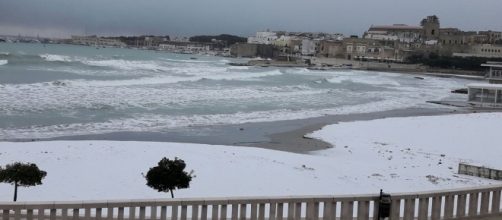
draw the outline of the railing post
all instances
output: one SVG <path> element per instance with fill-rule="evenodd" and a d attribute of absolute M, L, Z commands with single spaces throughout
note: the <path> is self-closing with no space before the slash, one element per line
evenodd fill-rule
<path fill-rule="evenodd" d="M 353 201 L 342 201 L 341 206 L 341 220 L 352 220 L 353 218 Z"/>
<path fill-rule="evenodd" d="M 232 206 L 231 211 L 231 220 L 238 220 L 238 204 L 236 203 L 232 203 L 231 206 Z"/>
<path fill-rule="evenodd" d="M 427 197 L 425 198 L 419 198 L 418 218 L 418 220 L 427 220 L 428 218 L 428 214 L 429 198 Z"/>
<path fill-rule="evenodd" d="M 442 201 L 442 197 L 438 195 L 439 196 L 434 196 L 432 200 L 432 204 L 431 217 L 432 220 L 439 220 L 441 215 L 441 209 Z"/>
<path fill-rule="evenodd" d="M 161 205 L 160 218 L 162 220 L 167 220 L 167 208 L 164 204 L 162 207 Z"/>
<path fill-rule="evenodd" d="M 212 219 L 210 220 L 218 220 L 218 214 L 219 208 L 218 206 L 220 205 L 213 204 L 212 207 Z"/>
<path fill-rule="evenodd" d="M 260 203 L 259 206 L 258 220 L 265 220 L 265 203 Z"/>
<path fill-rule="evenodd" d="M 457 196 L 457 214 L 456 216 L 457 218 L 466 216 L 466 194 L 461 194 Z"/>
<path fill-rule="evenodd" d="M 489 191 L 488 191 L 483 191 L 481 194 L 481 202 L 480 213 L 481 215 L 488 214 L 489 212 L 490 193 Z"/>
<path fill-rule="evenodd" d="M 3 209 L 2 212 L 2 220 L 10 220 L 9 218 L 9 214 L 10 210 L 6 209 Z"/>
<path fill-rule="evenodd" d="M 220 220 L 226 220 L 227 218 L 227 206 L 226 204 L 222 204 L 221 206 L 220 213 Z"/>
<path fill-rule="evenodd" d="M 150 219 L 152 220 L 156 220 L 157 218 L 157 205 L 154 205 L 149 208 L 151 208 L 150 213 Z"/>
<path fill-rule="evenodd" d="M 474 192 L 476 193 L 470 193 L 469 196 L 469 203 L 468 216 L 470 216 L 470 217 L 478 215 L 478 210 L 477 212 L 478 204 L 478 192 Z"/>
<path fill-rule="evenodd" d="M 199 218 L 199 205 L 195 204 L 196 205 L 192 205 L 192 215 L 191 220 L 198 220 Z"/>
<path fill-rule="evenodd" d="M 246 220 L 247 216 L 246 218 L 247 214 L 247 204 L 243 203 L 245 204 L 241 204 L 239 205 L 240 207 L 240 220 Z"/>
<path fill-rule="evenodd" d="M 445 205 L 444 218 L 452 218 L 454 214 L 453 212 L 454 210 L 454 195 L 446 195 L 445 198 Z"/>
<path fill-rule="evenodd" d="M 180 220 L 187 220 L 187 205 L 181 205 L 181 213 Z"/>
<path fill-rule="evenodd" d="M 357 201 L 358 206 L 357 209 L 357 219 L 360 220 L 369 220 L 369 207 L 370 201 Z"/>
<path fill-rule="evenodd" d="M 28 209 L 27 212 L 27 220 L 33 220 L 33 209 Z"/>
<path fill-rule="evenodd" d="M 172 205 L 171 208 L 171 220 L 178 220 L 178 205 Z"/>
<path fill-rule="evenodd" d="M 137 219 L 136 218 L 136 206 L 132 205 L 129 207 L 129 220 Z"/>
<path fill-rule="evenodd" d="M 73 219 L 74 220 L 76 220 L 80 218 L 79 213 L 80 209 L 74 208 L 73 211 L 73 217 L 72 215 Z"/>
<path fill-rule="evenodd" d="M 391 202 L 390 219 L 391 220 L 399 220 L 400 216 L 400 209 L 401 199 L 397 198 L 392 198 Z"/>
<path fill-rule="evenodd" d="M 278 220 L 283 220 L 284 216 L 284 204 L 283 202 L 279 202 L 278 204 L 277 202 L 276 214 L 274 213 L 276 217 L 275 219 Z M 271 208 L 272 206 L 276 207 L 276 206 L 275 202 L 273 205 L 271 202 Z"/>
<path fill-rule="evenodd" d="M 119 207 L 118 210 L 117 219 L 120 220 L 124 220 L 124 207 Z"/>
<path fill-rule="evenodd" d="M 411 199 L 405 199 L 404 202 L 405 202 L 404 209 L 404 220 L 412 220 L 414 219 L 415 211 L 415 200 L 417 200 L 413 198 Z"/>
<path fill-rule="evenodd" d="M 331 200 L 326 200 L 328 201 L 324 201 L 323 219 L 324 220 L 335 220 L 336 216 L 336 202 L 335 202 Z"/>
<path fill-rule="evenodd" d="M 501 194 L 501 190 L 499 189 L 493 191 L 492 200 L 492 204 L 491 213 L 499 213 L 500 211 L 500 206 Z"/>
<path fill-rule="evenodd" d="M 253 203 L 251 205 L 251 220 L 257 220 L 257 213 L 258 205 L 259 204 Z"/>
<path fill-rule="evenodd" d="M 207 204 L 203 204 L 201 210 L 201 220 L 207 220 L 208 210 L 208 206 Z"/>

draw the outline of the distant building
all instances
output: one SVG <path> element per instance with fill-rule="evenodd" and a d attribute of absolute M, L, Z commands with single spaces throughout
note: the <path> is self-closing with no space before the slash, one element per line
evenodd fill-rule
<path fill-rule="evenodd" d="M 453 56 L 464 57 L 474 57 L 495 58 L 502 58 L 502 45 L 486 44 L 478 44 L 474 45 L 470 45 L 468 50 L 464 53 L 453 53 Z"/>
<path fill-rule="evenodd" d="M 423 32 L 423 28 L 419 26 L 413 26 L 402 24 L 395 24 L 393 25 L 385 25 L 371 26 L 368 31 L 364 33 L 363 38 L 377 40 L 394 41 L 398 41 L 407 43 L 411 43 L 420 41 Z"/>
<path fill-rule="evenodd" d="M 125 47 L 126 45 L 125 43 L 120 41 L 121 40 L 114 39 L 102 38 L 98 37 L 95 35 L 91 36 L 72 36 L 71 39 L 71 43 L 73 44 L 91 46 L 100 46 L 121 47 Z"/>
<path fill-rule="evenodd" d="M 319 44 L 319 42 L 314 40 L 307 39 L 303 39 L 301 42 L 301 55 L 306 56 L 313 56 L 317 53 Z"/>
<path fill-rule="evenodd" d="M 318 55 L 322 57 L 339 58 L 344 58 L 344 51 L 343 42 L 340 40 L 321 40 L 319 44 L 319 53 Z"/>
<path fill-rule="evenodd" d="M 253 57 L 270 58 L 277 57 L 279 53 L 278 49 L 274 46 L 273 45 L 261 44 L 260 44 L 239 43 L 232 45 L 230 48 L 230 52 L 231 56 L 238 57 Z"/>
<path fill-rule="evenodd" d="M 161 43 L 158 47 L 160 50 L 164 50 L 177 53 L 191 53 L 189 54 L 196 53 L 207 52 L 213 50 L 217 47 L 217 45 L 213 43 L 204 43 L 192 42 L 172 41 L 168 41 L 170 42 L 165 42 Z"/>
<path fill-rule="evenodd" d="M 248 38 L 248 43 L 251 44 L 264 44 L 268 45 L 273 44 L 273 42 L 277 40 L 280 37 L 276 34 L 278 33 L 272 32 L 267 31 L 265 32 L 257 32 L 255 36 L 249 37 Z"/>
<path fill-rule="evenodd" d="M 348 38 L 343 40 L 344 54 L 345 59 L 380 61 L 395 62 L 402 62 L 404 59 L 403 54 L 399 48 L 396 48 L 396 44 L 392 43 L 393 42 L 388 43 L 370 39 Z"/>

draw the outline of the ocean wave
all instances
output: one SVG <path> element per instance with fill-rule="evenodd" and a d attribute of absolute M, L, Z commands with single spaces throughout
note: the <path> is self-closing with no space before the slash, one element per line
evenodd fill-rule
<path fill-rule="evenodd" d="M 47 61 L 54 62 L 73 62 L 74 60 L 69 56 L 53 54 L 40 54 L 39 56 L 43 59 Z"/>
<path fill-rule="evenodd" d="M 123 70 L 140 70 L 161 71 L 168 70 L 169 68 L 161 65 L 158 63 L 154 61 L 145 61 L 129 60 L 117 59 L 114 59 L 110 60 L 80 60 L 82 63 L 90 66 L 107 67 Z"/>
<path fill-rule="evenodd" d="M 176 59 L 166 58 L 162 58 L 160 59 L 166 61 L 170 62 L 174 62 L 187 63 L 214 63 L 215 61 L 198 60 L 191 59 L 187 60 L 183 59 Z"/>
<path fill-rule="evenodd" d="M 184 82 L 193 82 L 207 80 L 245 80 L 264 77 L 282 75 L 283 73 L 279 70 L 272 70 L 274 71 L 252 73 L 246 72 L 239 73 L 233 72 L 228 72 L 216 74 L 212 74 L 192 76 L 158 76 L 138 78 L 134 79 L 122 80 L 76 80 L 69 82 L 73 85 L 78 86 L 128 86 L 147 85 L 164 84 L 168 84 Z"/>
<path fill-rule="evenodd" d="M 334 83 L 342 83 L 345 81 L 362 84 L 372 85 L 376 85 L 399 86 L 401 85 L 398 81 L 391 79 L 386 78 L 377 76 L 359 75 L 349 75 L 351 76 L 344 75 L 341 75 L 337 76 L 325 79 L 327 82 Z"/>
<path fill-rule="evenodd" d="M 8 52 L 0 52 L 0 56 L 8 56 L 11 54 Z"/>
<path fill-rule="evenodd" d="M 0 60 L 0 65 L 4 65 L 8 64 L 8 60 Z"/>
<path fill-rule="evenodd" d="M 197 126 L 224 125 L 287 120 L 303 119 L 328 115 L 338 115 L 352 113 L 365 113 L 412 107 L 423 103 L 411 102 L 407 99 L 397 99 L 378 101 L 362 104 L 343 106 L 335 108 L 317 109 L 304 109 L 300 110 L 288 109 L 282 109 L 266 111 L 243 112 L 239 112 L 227 114 L 215 114 L 187 115 L 177 116 L 153 114 L 144 114 L 134 115 L 130 118 L 112 119 L 104 122 L 63 124 L 47 126 L 31 126 L 26 128 L 12 129 L 0 129 L 0 133 L 5 138 L 44 138 L 73 135 L 79 135 L 98 134 L 114 132 L 161 132 L 170 129 L 179 129 Z"/>

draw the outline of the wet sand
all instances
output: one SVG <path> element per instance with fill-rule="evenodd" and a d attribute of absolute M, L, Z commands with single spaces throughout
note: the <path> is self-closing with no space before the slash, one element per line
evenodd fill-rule
<path fill-rule="evenodd" d="M 332 147 L 330 144 L 319 140 L 303 137 L 307 134 L 320 129 L 326 125 L 343 122 L 378 119 L 392 117 L 424 116 L 431 115 L 437 115 L 461 113 L 468 113 L 473 111 L 454 108 L 419 108 L 403 109 L 369 113 L 352 114 L 344 115 L 334 115 L 305 119 L 282 121 L 269 122 L 249 123 L 234 125 L 223 125 L 192 127 L 155 132 L 121 132 L 91 135 L 69 136 L 38 140 L 107 140 L 130 141 L 147 141 L 170 142 L 195 143 L 219 145 L 250 146 L 299 153 L 306 153 L 310 151 L 320 150 Z"/>

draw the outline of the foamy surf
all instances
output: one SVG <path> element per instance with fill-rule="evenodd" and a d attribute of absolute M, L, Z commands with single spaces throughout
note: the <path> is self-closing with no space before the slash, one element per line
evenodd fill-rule
<path fill-rule="evenodd" d="M 0 60 L 0 65 L 4 65 L 8 64 L 8 60 Z"/>

